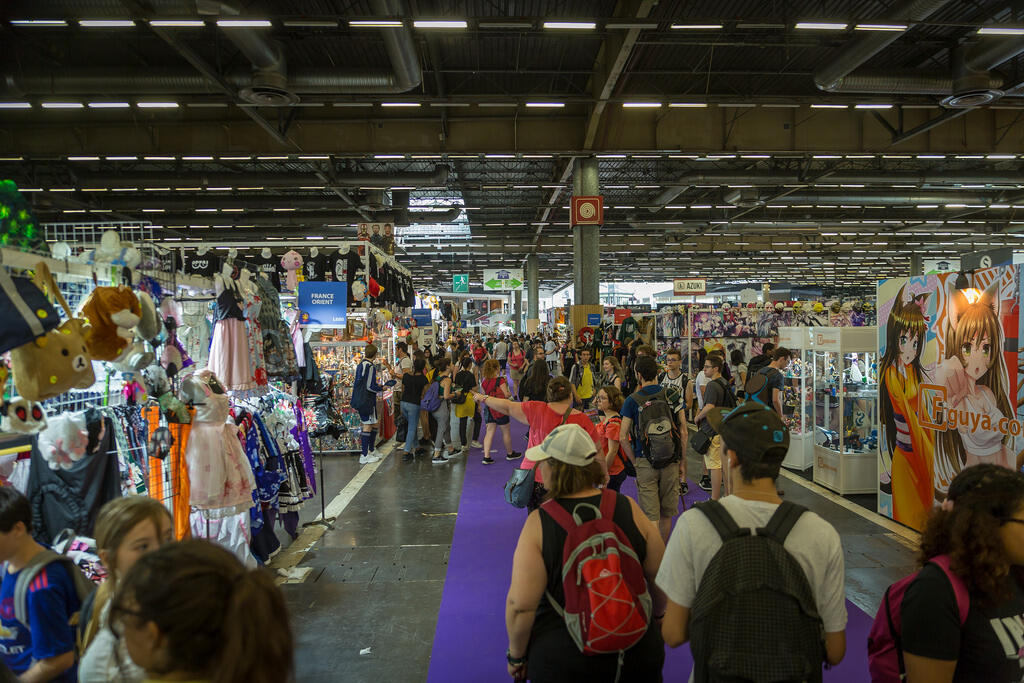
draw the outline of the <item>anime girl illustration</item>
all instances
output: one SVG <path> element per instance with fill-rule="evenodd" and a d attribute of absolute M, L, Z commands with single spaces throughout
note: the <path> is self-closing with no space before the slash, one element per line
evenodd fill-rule
<path fill-rule="evenodd" d="M 978 296 L 970 290 L 956 290 L 950 283 L 947 295 L 947 329 L 945 339 L 945 358 L 936 372 L 936 382 L 946 387 L 946 420 L 951 423 L 954 417 L 957 427 L 939 433 L 935 462 L 935 490 L 938 500 L 944 499 L 950 481 L 962 468 L 981 463 L 991 463 L 1013 468 L 1015 461 L 1007 439 L 998 429 L 999 418 L 1013 418 L 1014 414 L 1007 396 L 1007 371 L 1002 352 L 1004 342 L 998 312 L 998 280 Z M 976 296 L 976 301 L 969 300 L 968 294 Z"/>
<path fill-rule="evenodd" d="M 905 302 L 905 284 L 895 299 L 887 322 L 885 352 L 879 363 L 880 401 L 880 420 L 886 437 L 882 456 L 888 455 L 891 462 L 891 483 L 882 481 L 882 490 L 891 485 L 894 519 L 915 529 L 923 529 L 934 500 L 933 475 L 934 433 L 923 429 L 918 421 L 919 403 L 919 386 L 928 379 L 920 360 L 929 323 L 924 313 L 927 294 L 919 294 Z"/>

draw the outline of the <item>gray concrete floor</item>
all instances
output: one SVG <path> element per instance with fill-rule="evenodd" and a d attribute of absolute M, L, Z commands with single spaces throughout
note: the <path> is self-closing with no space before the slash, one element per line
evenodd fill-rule
<path fill-rule="evenodd" d="M 424 456 L 409 464 L 392 455 L 385 460 L 327 533 L 305 557 L 301 565 L 314 568 L 305 583 L 283 586 L 291 610 L 297 642 L 297 680 L 306 683 L 392 681 L 425 681 L 465 472 L 465 460 L 437 468 Z M 846 557 L 846 583 L 848 599 L 866 612 L 873 615 L 887 586 L 913 569 L 913 543 L 793 481 L 781 480 L 787 499 L 805 505 L 832 523 L 841 535 Z M 360 470 L 356 455 L 327 455 L 324 459 L 328 503 Z M 305 522 L 319 514 L 319 498 L 306 504 L 301 516 Z M 691 481 L 701 472 L 698 455 L 690 452 Z M 369 655 L 359 652 L 370 647 Z"/>

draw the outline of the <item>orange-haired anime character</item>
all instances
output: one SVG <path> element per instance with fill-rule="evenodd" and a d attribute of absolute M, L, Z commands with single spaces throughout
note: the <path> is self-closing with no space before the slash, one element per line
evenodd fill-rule
<path fill-rule="evenodd" d="M 919 387 L 927 378 L 920 361 L 928 325 L 924 310 L 927 294 L 919 294 L 904 302 L 905 285 L 900 290 L 893 304 L 886 326 L 886 347 L 879 366 L 879 379 L 882 385 L 880 419 L 885 431 L 885 443 L 891 462 L 891 482 L 894 519 L 916 529 L 923 529 L 934 500 L 933 485 L 933 460 L 934 446 L 933 433 L 922 428 L 919 421 Z"/>

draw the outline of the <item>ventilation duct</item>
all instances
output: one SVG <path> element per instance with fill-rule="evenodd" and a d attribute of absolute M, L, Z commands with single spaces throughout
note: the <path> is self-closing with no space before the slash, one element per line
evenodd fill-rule
<path fill-rule="evenodd" d="M 259 104 L 293 104 L 302 94 L 394 94 L 406 92 L 419 86 L 422 80 L 422 71 L 411 33 L 407 27 L 381 29 L 381 34 L 392 69 L 361 69 L 307 68 L 289 71 L 280 45 L 269 36 L 267 29 L 227 28 L 222 32 L 251 63 L 251 68 L 234 70 L 222 75 L 227 82 L 238 89 L 242 99 Z M 0 75 L 0 91 L 5 96 L 65 95 L 180 95 L 221 93 L 220 89 L 207 78 L 191 69 L 152 67 L 135 74 L 125 67 L 49 70 L 29 67 Z M 190 16 L 194 9 L 180 0 L 154 0 L 151 4 L 160 16 Z M 371 11 L 377 16 L 402 16 L 408 13 L 402 0 L 370 0 Z M 217 0 L 197 0 L 196 6 L 204 16 L 238 16 L 238 10 Z"/>
<path fill-rule="evenodd" d="M 388 188 L 396 186 L 425 187 L 439 187 L 447 185 L 449 166 L 437 165 L 433 171 L 396 173 L 338 173 L 327 183 L 318 175 L 310 173 L 208 173 L 186 172 L 181 173 L 143 172 L 134 173 L 129 176 L 118 174 L 79 172 L 75 174 L 80 185 L 101 187 L 124 186 L 128 178 L 138 187 L 219 187 L 256 186 L 269 188 L 334 187 L 355 187 Z"/>

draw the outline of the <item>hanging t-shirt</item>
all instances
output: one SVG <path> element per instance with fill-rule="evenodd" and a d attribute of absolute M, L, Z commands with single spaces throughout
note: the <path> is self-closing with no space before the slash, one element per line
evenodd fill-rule
<path fill-rule="evenodd" d="M 276 290 L 280 291 L 280 276 L 279 272 L 280 266 L 280 258 L 272 255 L 266 258 L 261 255 L 249 260 L 249 264 L 256 269 L 257 273 L 269 279 Z"/>
<path fill-rule="evenodd" d="M 939 567 L 927 563 L 905 592 L 901 609 L 903 646 L 905 651 L 921 657 L 945 660 L 957 660 L 953 681 L 959 683 L 982 681 L 989 683 L 1016 683 L 1023 680 L 1020 653 L 1024 648 L 1024 634 L 1020 626 L 1024 617 L 1024 592 L 1017 583 L 1012 583 L 1010 599 L 993 606 L 986 606 L 972 597 L 966 622 L 961 629 L 957 603 L 949 579 Z"/>
<path fill-rule="evenodd" d="M 207 277 L 211 277 L 216 273 L 220 273 L 222 260 L 217 256 L 209 252 L 201 255 L 193 253 L 186 257 L 184 268 L 185 273 Z"/>
<path fill-rule="evenodd" d="M 317 282 L 321 282 L 325 280 L 325 276 L 326 254 L 319 254 L 315 257 L 311 256 L 305 259 L 302 269 L 303 275 L 306 281 Z"/>
<path fill-rule="evenodd" d="M 4 573 L 0 590 L 0 654 L 13 673 L 20 675 L 30 668 L 34 661 L 52 658 L 75 650 L 75 633 L 68 623 L 70 616 L 80 609 L 80 601 L 71 579 L 64 566 L 58 563 L 52 563 L 42 569 L 29 587 L 26 605 L 29 624 L 23 624 L 15 618 L 14 601 L 15 586 L 20 572 Z M 77 664 L 52 680 L 61 683 L 75 683 L 77 679 Z"/>

